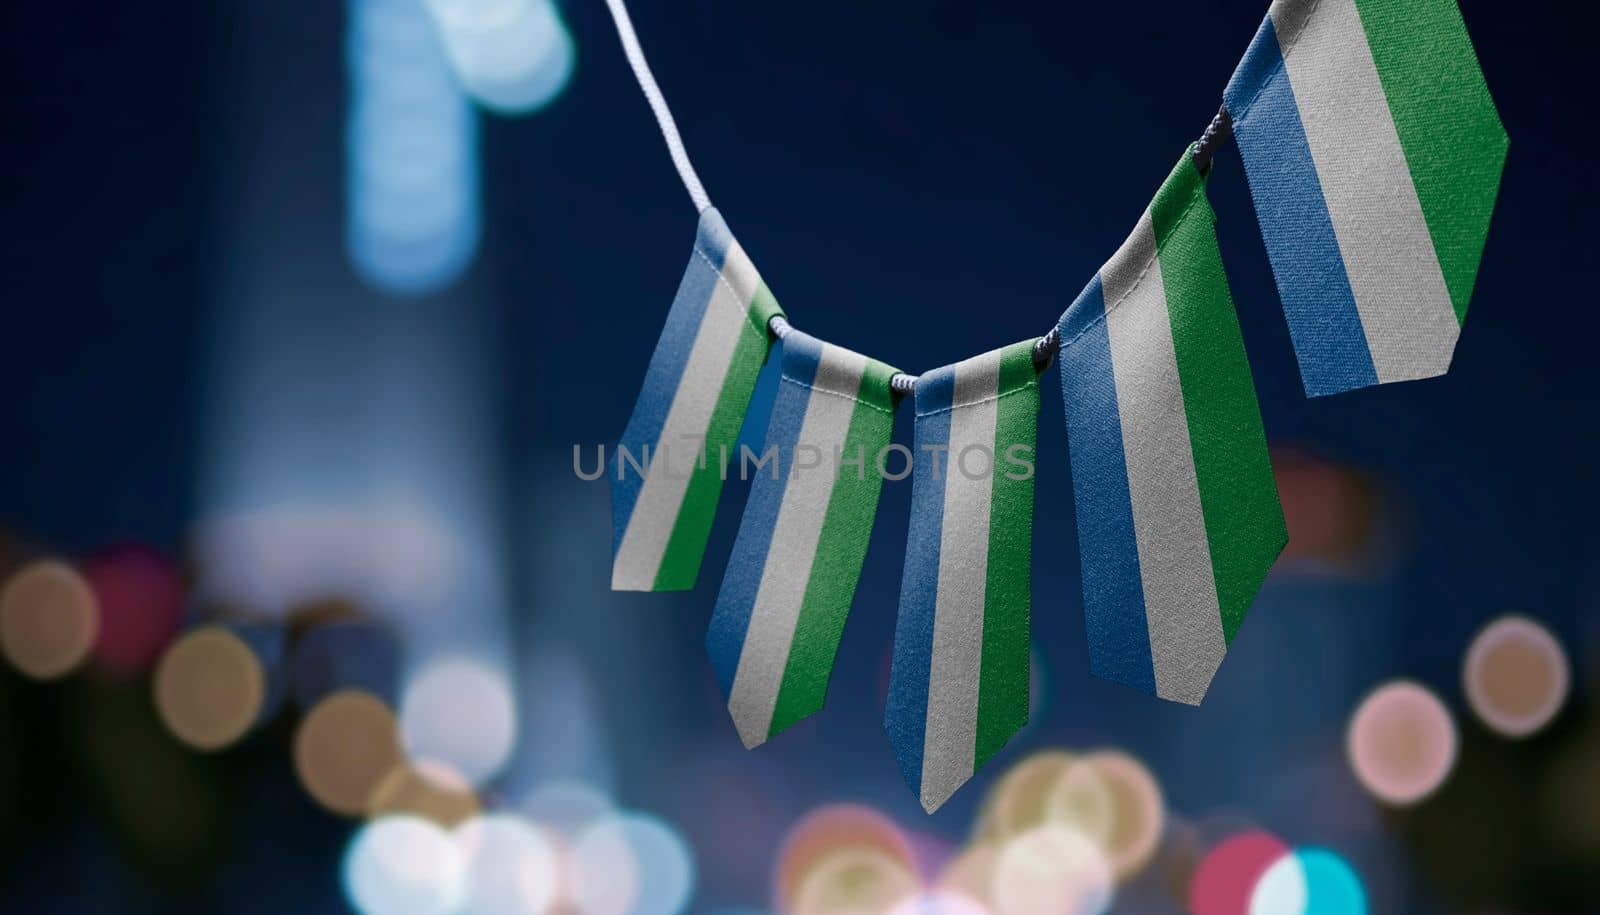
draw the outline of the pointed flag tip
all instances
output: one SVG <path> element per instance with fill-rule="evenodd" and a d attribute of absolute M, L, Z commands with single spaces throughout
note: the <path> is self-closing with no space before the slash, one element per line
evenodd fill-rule
<path fill-rule="evenodd" d="M 926 813 L 931 814 L 941 808 L 969 779 L 964 779 L 952 786 L 943 786 L 929 790 L 925 788 L 919 795 L 919 802 Z"/>
<path fill-rule="evenodd" d="M 1209 670 L 1191 669 L 1186 676 L 1158 686 L 1156 694 L 1159 699 L 1198 708 L 1209 691 L 1209 687 L 1223 659 L 1219 657 L 1216 664 L 1209 666 Z"/>
<path fill-rule="evenodd" d="M 632 580 L 618 567 L 614 565 L 610 581 L 610 590 L 618 592 L 642 592 L 650 590 L 649 586 L 641 583 L 636 580 Z"/>
<path fill-rule="evenodd" d="M 753 749 L 765 743 L 769 735 L 767 729 L 755 727 L 735 715 L 734 720 L 735 728 L 745 749 Z"/>
<path fill-rule="evenodd" d="M 1158 697 L 1164 700 L 1192 707 L 1199 707 L 1202 703 L 1205 693 L 1191 695 L 1165 695 Z"/>

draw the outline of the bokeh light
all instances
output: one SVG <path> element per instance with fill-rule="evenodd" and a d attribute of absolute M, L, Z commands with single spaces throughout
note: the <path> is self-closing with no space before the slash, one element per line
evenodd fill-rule
<path fill-rule="evenodd" d="M 832 853 L 846 848 L 866 848 L 883 853 L 913 872 L 917 871 L 913 851 L 905 834 L 893 821 L 873 808 L 857 804 L 833 804 L 817 808 L 798 820 L 786 835 L 777 856 L 775 896 L 778 910 L 782 911 L 794 904 L 800 886 L 811 872 Z"/>
<path fill-rule="evenodd" d="M 1391 805 L 1412 805 L 1436 791 L 1448 776 L 1456 760 L 1458 741 L 1455 725 L 1443 704 L 1432 692 L 1413 682 L 1396 681 L 1377 688 L 1363 700 L 1352 718 L 1347 731 L 1347 756 L 1358 779 L 1370 794 Z"/>
<path fill-rule="evenodd" d="M 1474 712 L 1489 728 L 1507 737 L 1522 738 L 1540 731 L 1561 709 L 1570 688 L 1571 674 L 1566 656 L 1554 635 L 1538 622 L 1523 616 L 1506 616 L 1491 623 L 1473 641 L 1465 659 L 1463 675 L 1466 696 Z"/>
<path fill-rule="evenodd" d="M 95 644 L 99 625 L 99 611 L 94 593 L 83 577 L 67 564 L 53 559 L 44 559 L 27 564 L 14 573 L 0 592 L 0 646 L 9 662 L 25 675 L 37 679 L 54 679 L 70 673 L 82 663 Z"/>
<path fill-rule="evenodd" d="M 1021 833 L 1044 822 L 1050 812 L 1050 798 L 1057 786 L 1078 760 L 1077 756 L 1065 750 L 1051 749 L 1031 754 L 1014 765 L 992 786 L 981 807 L 975 834 L 981 839 L 998 840 Z"/>
<path fill-rule="evenodd" d="M 296 505 L 221 513 L 196 525 L 196 545 L 203 589 L 212 600 L 244 606 L 273 617 L 287 617 L 300 608 L 343 603 L 383 608 L 389 619 L 405 622 L 448 604 L 466 561 L 467 546 L 449 530 L 440 513 L 388 501 L 367 507 L 315 508 Z M 333 418 L 311 415 L 308 406 L 287 396 L 265 411 L 266 417 L 283 419 L 274 425 L 258 413 L 228 412 L 225 419 L 239 422 L 225 437 L 240 454 L 230 455 L 227 466 L 242 465 L 249 470 L 225 473 L 227 485 L 219 485 L 218 501 L 276 500 L 303 489 L 328 485 L 292 469 L 305 460 L 294 448 L 273 449 L 285 439 L 314 438 L 325 448 L 350 447 L 340 436 L 357 438 L 370 433 L 350 429 L 350 418 L 341 416 L 336 431 Z M 415 459 L 426 453 L 428 441 L 401 437 L 403 453 Z M 256 361 L 275 362 L 269 355 L 248 352 L 229 365 L 242 368 Z M 418 425 L 444 421 L 436 412 L 415 418 Z M 326 473 L 355 475 L 356 469 L 325 467 Z M 237 473 L 253 479 L 246 483 L 233 482 Z M 319 436 L 310 432 L 326 425 Z"/>
<path fill-rule="evenodd" d="M 448 764 L 474 785 L 480 785 L 497 774 L 511 756 L 516 736 L 516 716 L 511 686 L 503 670 L 470 659 L 457 657 L 437 660 L 417 674 L 405 688 L 400 714 L 404 746 L 413 760 L 430 760 Z"/>
<path fill-rule="evenodd" d="M 90 558 L 84 565 L 84 575 L 95 593 L 100 611 L 100 624 L 94 647 L 94 660 L 104 668 L 120 673 L 131 673 L 144 670 L 154 662 L 178 631 L 185 598 L 185 587 L 180 572 L 170 559 L 153 549 L 139 545 L 123 545 L 106 550 Z"/>
<path fill-rule="evenodd" d="M 588 826 L 573 844 L 569 858 L 574 902 L 585 915 L 675 915 L 686 906 L 694 890 L 695 866 L 689 848 L 675 829 L 657 818 L 637 813 L 613 815 Z"/>
<path fill-rule="evenodd" d="M 482 808 L 480 797 L 465 777 L 447 763 L 436 760 L 407 760 L 397 764 L 379 780 L 369 799 L 367 813 L 373 816 L 401 813 L 422 817 L 447 827 L 453 827 L 478 814 Z"/>
<path fill-rule="evenodd" d="M 560 867 L 556 849 L 536 827 L 513 815 L 495 814 L 470 818 L 455 829 L 454 835 L 464 857 L 467 877 L 467 900 L 463 911 L 468 915 L 540 915 L 551 907 L 557 896 Z"/>
<path fill-rule="evenodd" d="M 1067 798 L 1083 796 L 1085 783 L 1108 799 L 1109 814 L 1103 832 L 1096 837 L 1118 880 L 1125 880 L 1143 868 L 1154 854 L 1163 833 L 1165 810 L 1160 787 L 1153 775 L 1139 760 L 1124 752 L 1105 750 L 1087 754 L 1080 765 L 1098 776 L 1093 782 L 1063 780 Z M 1052 794 L 1052 804 L 1059 796 Z"/>
<path fill-rule="evenodd" d="M 1359 472 L 1300 451 L 1275 449 L 1271 459 L 1289 539 L 1281 558 L 1282 567 L 1307 569 L 1322 573 L 1355 572 L 1375 556 L 1374 544 L 1385 509 L 1382 494 L 1369 478 Z"/>
<path fill-rule="evenodd" d="M 296 772 L 302 785 L 315 800 L 330 811 L 349 817 L 366 813 L 382 781 L 404 763 L 396 719 L 389 707 L 376 697 L 358 690 L 342 690 L 325 697 L 300 721 L 294 740 L 293 755 Z"/>
<path fill-rule="evenodd" d="M 1111 868 L 1097 844 L 1082 833 L 1064 824 L 1046 823 L 1007 840 L 999 852 L 992 878 L 990 897 L 997 915 L 1098 915 L 1108 908 L 1112 899 L 1114 878 Z"/>
<path fill-rule="evenodd" d="M 1261 877 L 1253 890 L 1249 906 L 1249 915 L 1367 915 L 1366 893 L 1358 876 L 1342 857 L 1328 849 L 1310 847 L 1298 849 L 1278 859 Z"/>
<path fill-rule="evenodd" d="M 1248 915 L 1306 915 L 1309 904 L 1309 889 L 1306 872 L 1297 854 L 1292 852 L 1281 857 L 1267 868 L 1257 881 L 1250 897 Z"/>
<path fill-rule="evenodd" d="M 922 888 L 916 874 L 905 861 L 879 849 L 864 847 L 850 847 L 830 852 L 812 867 L 796 889 L 793 904 L 786 910 L 792 915 L 884 915 L 917 896 Z"/>
<path fill-rule="evenodd" d="M 1107 846 L 1116 814 L 1115 801 L 1107 781 L 1098 766 L 1086 757 L 1073 760 L 1060 775 L 1045 798 L 1044 823 L 1065 825 L 1094 842 L 1103 849 Z"/>
<path fill-rule="evenodd" d="M 476 117 L 456 82 L 437 29 L 422 0 L 350 0 L 349 59 L 350 111 L 347 130 L 347 242 L 355 267 L 375 286 L 398 293 L 426 293 L 442 288 L 458 276 L 474 256 L 480 236 L 479 159 Z"/>
<path fill-rule="evenodd" d="M 905 901 L 890 910 L 889 915 L 989 915 L 987 908 L 981 903 L 965 894 L 951 890 L 945 889 L 923 893 Z"/>
<path fill-rule="evenodd" d="M 1190 915 L 1249 915 L 1251 901 L 1257 884 L 1270 868 L 1290 853 L 1289 847 L 1277 837 L 1264 831 L 1249 831 L 1232 836 L 1215 845 L 1200 862 L 1190 881 L 1188 896 Z"/>
<path fill-rule="evenodd" d="M 268 673 L 261 658 L 235 633 L 220 625 L 206 625 L 187 632 L 163 654 L 154 677 L 155 704 L 166 727 L 183 743 L 198 750 L 214 751 L 226 748 L 241 739 L 261 719 L 268 702 Z"/>
<path fill-rule="evenodd" d="M 519 805 L 519 809 L 541 825 L 554 830 L 570 839 L 575 839 L 589 824 L 614 812 L 614 805 L 608 796 L 590 785 L 573 781 L 557 781 L 542 784 L 529 792 Z"/>
<path fill-rule="evenodd" d="M 427 0 L 441 33 L 450 60 L 463 87 L 479 104 L 504 114 L 523 114 L 547 104 L 565 87 L 572 71 L 575 57 L 572 39 L 551 0 Z"/>
<path fill-rule="evenodd" d="M 454 837 L 435 824 L 417 817 L 391 816 L 374 820 L 356 833 L 347 849 L 343 874 L 346 895 L 353 907 L 364 915 L 449 915 L 458 911 L 466 895 L 466 860 Z"/>
<path fill-rule="evenodd" d="M 947 864 L 934 883 L 936 888 L 948 890 L 987 903 L 989 899 L 1000 845 L 996 842 L 980 841 L 969 845 Z"/>

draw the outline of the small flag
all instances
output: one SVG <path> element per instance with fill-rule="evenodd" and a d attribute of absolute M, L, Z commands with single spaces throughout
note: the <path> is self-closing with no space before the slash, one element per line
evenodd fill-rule
<path fill-rule="evenodd" d="M 905 778 L 929 813 L 940 806 L 1027 721 L 1029 704 L 1029 639 L 1034 453 L 1039 393 L 1031 339 L 924 374 L 915 384 L 915 444 L 911 516 L 884 726 Z"/>
<path fill-rule="evenodd" d="M 1469 303 L 1508 144 L 1455 0 L 1276 0 L 1225 92 L 1308 396 L 1332 394 L 1368 385 L 1437 376 L 1447 372 Z"/>
<path fill-rule="evenodd" d="M 741 458 L 738 471 L 756 476 L 707 635 L 707 650 L 744 746 L 752 748 L 822 707 L 840 636 L 853 598 L 873 526 L 882 480 L 883 453 L 890 443 L 896 398 L 890 386 L 892 367 L 793 330 L 784 338 L 780 386 L 761 457 L 772 462 L 756 468 Z"/>
<path fill-rule="evenodd" d="M 1078 526 L 1091 669 L 1096 675 L 1146 690 L 1162 698 L 1198 705 L 1263 579 L 1287 540 L 1252 380 L 1218 248 L 1204 180 L 1185 155 L 1171 173 L 1131 235 L 1062 316 L 1059 354 Z"/>
<path fill-rule="evenodd" d="M 702 211 L 695 247 L 647 371 L 644 385 L 613 459 L 613 590 L 684 591 L 694 586 L 722 488 L 722 463 L 730 458 L 759 372 L 771 344 L 767 322 L 781 310 L 755 268 L 714 208 Z"/>

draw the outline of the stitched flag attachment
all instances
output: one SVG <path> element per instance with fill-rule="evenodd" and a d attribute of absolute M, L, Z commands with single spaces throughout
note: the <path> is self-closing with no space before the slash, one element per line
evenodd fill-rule
<path fill-rule="evenodd" d="M 613 590 L 681 591 L 694 587 L 722 486 L 722 463 L 730 457 L 770 343 L 768 321 L 781 310 L 755 268 L 714 208 L 702 211 L 695 247 L 646 373 L 645 382 L 612 461 Z"/>
<path fill-rule="evenodd" d="M 754 747 L 822 707 L 840 636 L 851 605 L 872 530 L 882 482 L 880 456 L 890 443 L 896 397 L 889 386 L 895 368 L 792 330 L 784 337 L 780 388 L 769 424 L 764 453 L 754 465 L 740 458 L 738 472 L 756 475 L 707 636 L 707 649 L 737 729 L 746 747 Z"/>
<path fill-rule="evenodd" d="M 1060 319 L 1060 366 L 1075 497 L 1091 670 L 1096 674 L 1182 703 L 1199 704 L 1262 581 L 1287 539 L 1250 371 L 1219 254 L 1204 181 L 1184 155 L 1130 235 Z"/>
<path fill-rule="evenodd" d="M 941 805 L 1027 721 L 1029 704 L 1029 628 L 1034 452 L 1039 394 L 1032 339 L 923 374 L 914 387 L 916 412 L 912 507 L 884 726 L 907 782 L 930 813 Z"/>
<path fill-rule="evenodd" d="M 1436 376 L 1447 372 L 1466 313 L 1495 200 L 1508 143 L 1455 0 L 1276 0 L 1225 91 L 1266 246 L 1275 273 L 1307 394 L 1316 397 L 1374 384 Z"/>

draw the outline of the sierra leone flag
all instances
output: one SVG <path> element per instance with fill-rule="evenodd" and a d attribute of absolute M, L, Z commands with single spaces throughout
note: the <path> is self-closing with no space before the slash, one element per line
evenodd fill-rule
<path fill-rule="evenodd" d="M 613 590 L 664 591 L 690 589 L 695 583 L 722 486 L 722 466 L 734 457 L 732 452 L 759 372 L 770 345 L 768 321 L 782 312 L 755 268 L 714 208 L 702 211 L 695 247 L 647 370 L 644 385 L 613 459 Z"/>
<path fill-rule="evenodd" d="M 1447 372 L 1470 299 L 1508 144 L 1455 0 L 1276 0 L 1224 93 L 1309 396 L 1324 395 L 1373 384 L 1436 376 Z"/>
<path fill-rule="evenodd" d="M 884 727 L 906 780 L 929 813 L 940 806 L 1027 721 L 1029 706 L 1029 645 L 1034 453 L 1039 394 L 1033 355 L 1036 340 L 1026 341 L 923 374 L 915 384 L 915 455 L 911 514 Z"/>
<path fill-rule="evenodd" d="M 1219 254 L 1204 180 L 1186 154 L 1177 164 L 1131 235 L 1066 311 L 1059 325 L 1062 342 L 1059 357 L 1075 497 L 1091 670 L 1100 676 L 1147 690 L 1163 698 L 1193 704 L 1200 702 L 1264 577 L 1287 540 L 1248 362 Z"/>
<path fill-rule="evenodd" d="M 884 451 L 890 443 L 896 398 L 889 383 L 895 368 L 792 330 L 783 339 L 780 387 L 768 428 L 762 466 L 739 462 L 740 472 L 756 475 L 706 638 L 708 652 L 744 746 L 752 748 L 822 707 L 840 636 L 853 599 L 874 522 L 881 487 Z"/>

